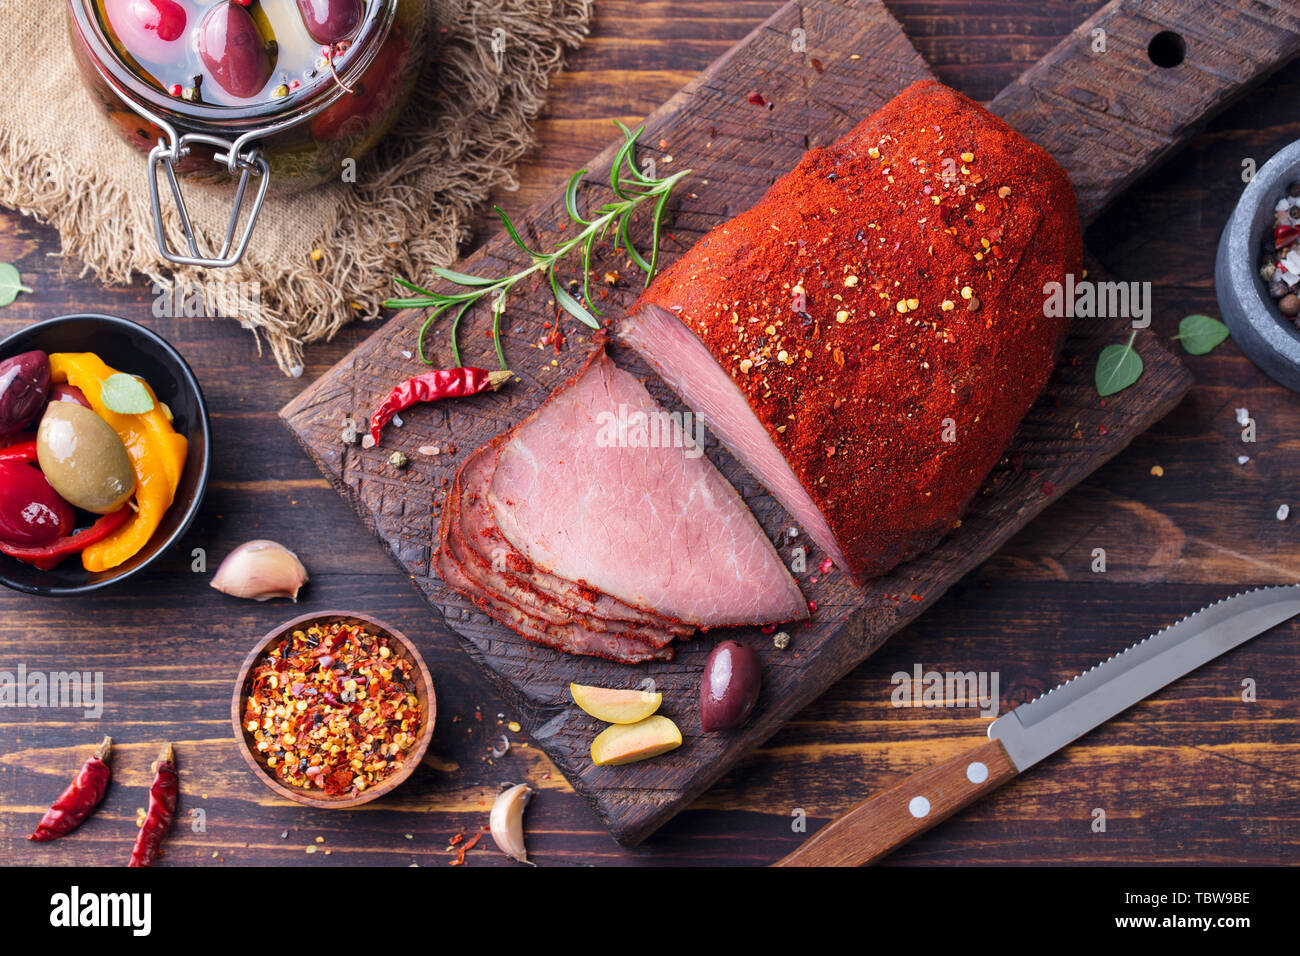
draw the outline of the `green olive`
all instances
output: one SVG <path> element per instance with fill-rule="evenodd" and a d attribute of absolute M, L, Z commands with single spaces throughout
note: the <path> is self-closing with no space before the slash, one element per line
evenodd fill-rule
<path fill-rule="evenodd" d="M 96 514 L 107 514 L 120 508 L 134 492 L 136 483 L 135 471 L 124 444 L 112 427 L 92 410 L 71 402 L 55 402 L 48 406 L 41 420 L 37 435 L 38 462 L 48 482 L 61 497 L 76 507 Z"/>

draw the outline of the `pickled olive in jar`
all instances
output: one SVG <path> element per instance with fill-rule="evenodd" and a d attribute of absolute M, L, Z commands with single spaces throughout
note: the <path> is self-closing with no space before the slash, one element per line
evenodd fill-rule
<path fill-rule="evenodd" d="M 232 96 L 243 98 L 252 97 L 262 90 L 271 76 L 272 64 L 266 43 L 252 17 L 244 7 L 228 0 L 212 8 L 204 18 L 199 31 L 199 54 L 209 76 Z"/>
<path fill-rule="evenodd" d="M 361 21 L 362 7 L 360 0 L 297 0 L 298 9 L 307 32 L 317 43 L 331 45 L 351 36 Z"/>
<path fill-rule="evenodd" d="M 75 523 L 73 507 L 61 498 L 40 471 L 25 462 L 0 461 L 0 543 L 26 548 L 43 547 L 72 531 Z"/>
<path fill-rule="evenodd" d="M 735 727 L 746 719 L 757 701 L 761 687 L 761 668 L 757 654 L 751 647 L 731 640 L 718 642 L 708 657 L 701 680 L 700 697 L 700 718 L 702 730 L 707 732 Z"/>
<path fill-rule="evenodd" d="M 40 351 L 31 351 L 0 361 L 0 436 L 20 430 L 35 418 L 45 403 L 50 387 L 50 368 L 47 354 Z"/>
<path fill-rule="evenodd" d="M 37 456 L 41 469 L 56 492 L 74 506 L 93 513 L 106 514 L 120 508 L 135 490 L 136 472 L 122 440 L 109 424 L 93 411 L 72 402 L 58 402 L 48 406 L 37 431 Z"/>

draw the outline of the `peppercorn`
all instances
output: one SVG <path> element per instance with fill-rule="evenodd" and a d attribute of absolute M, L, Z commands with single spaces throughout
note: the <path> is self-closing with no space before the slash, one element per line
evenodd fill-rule
<path fill-rule="evenodd" d="M 1289 184 L 1288 195 L 1293 198 L 1300 198 L 1300 181 Z"/>
<path fill-rule="evenodd" d="M 1294 317 L 1300 314 L 1300 297 L 1294 293 L 1290 293 L 1281 298 L 1278 303 L 1278 307 L 1283 314 L 1289 317 Z"/>

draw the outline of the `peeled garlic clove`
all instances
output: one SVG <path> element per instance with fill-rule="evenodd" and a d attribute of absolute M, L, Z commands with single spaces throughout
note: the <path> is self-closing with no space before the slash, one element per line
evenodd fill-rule
<path fill-rule="evenodd" d="M 309 579 L 306 570 L 295 554 L 275 541 L 259 539 L 247 542 L 230 553 L 221 564 L 211 582 L 212 587 L 228 595 L 261 601 L 282 597 L 292 598 L 296 603 L 299 590 Z"/>
<path fill-rule="evenodd" d="M 521 783 L 503 791 L 497 796 L 490 814 L 490 831 L 493 839 L 499 849 L 508 856 L 520 862 L 528 863 L 524 841 L 522 820 L 524 811 L 532 796 L 533 790 L 526 784 Z"/>

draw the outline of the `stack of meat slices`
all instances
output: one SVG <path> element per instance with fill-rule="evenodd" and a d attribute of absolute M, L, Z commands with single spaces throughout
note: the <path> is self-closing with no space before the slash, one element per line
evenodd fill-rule
<path fill-rule="evenodd" d="M 623 662 L 672 659 L 674 638 L 686 638 L 698 628 L 785 622 L 807 618 L 806 601 L 757 521 L 678 419 L 672 420 L 634 376 L 616 367 L 601 346 L 577 374 L 521 424 L 470 454 L 457 474 L 444 505 L 436 567 L 446 583 L 469 598 L 486 613 L 532 641 L 573 653 L 596 655 Z"/>

